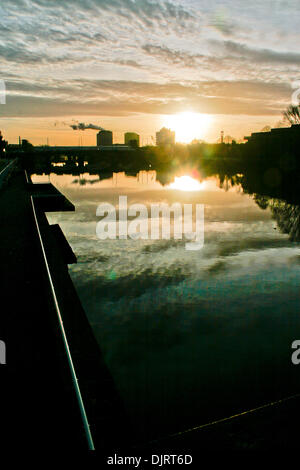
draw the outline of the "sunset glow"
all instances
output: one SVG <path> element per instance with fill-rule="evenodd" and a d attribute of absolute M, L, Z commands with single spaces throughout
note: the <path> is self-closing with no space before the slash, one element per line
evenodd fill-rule
<path fill-rule="evenodd" d="M 209 128 L 212 122 L 212 116 L 205 114 L 198 113 L 192 112 L 182 112 L 174 115 L 166 116 L 164 122 L 164 126 L 171 129 L 175 131 L 176 137 L 176 142 L 186 143 L 190 143 L 194 139 L 204 139 Z"/>
<path fill-rule="evenodd" d="M 221 131 L 239 140 L 253 132 L 258 132 L 267 125 L 273 127 L 281 120 L 282 110 L 290 103 L 293 90 L 291 86 L 297 79 L 298 51 L 295 35 L 298 25 L 297 1 L 276 0 L 267 2 L 254 1 L 249 9 L 236 0 L 201 2 L 194 0 L 129 1 L 117 0 L 111 2 L 93 1 L 45 2 L 41 0 L 16 2 L 1 0 L 1 29 L 3 33 L 1 50 L 2 70 L 0 87 L 0 105 L 1 130 L 9 143 L 17 144 L 20 137 L 28 140 L 34 145 L 67 146 L 96 146 L 96 129 L 74 130 L 73 123 L 91 123 L 113 132 L 113 143 L 124 143 L 125 132 L 137 132 L 140 136 L 140 146 L 155 145 L 155 134 L 163 127 L 172 128 L 177 142 L 188 143 L 197 138 L 215 144 L 220 138 Z M 284 22 L 282 16 L 280 5 L 284 5 Z M 248 31 L 251 25 L 251 33 L 242 35 L 241 31 Z"/>

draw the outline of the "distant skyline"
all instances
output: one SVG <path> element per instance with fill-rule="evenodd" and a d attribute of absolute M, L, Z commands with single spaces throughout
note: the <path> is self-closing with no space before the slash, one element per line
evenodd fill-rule
<path fill-rule="evenodd" d="M 141 144 L 153 143 L 155 132 L 165 125 L 171 128 L 173 122 L 179 127 L 177 113 L 197 113 L 199 126 L 190 132 L 199 133 L 194 137 L 216 142 L 222 130 L 238 139 L 267 125 L 274 126 L 281 118 L 281 113 L 291 101 L 292 82 L 300 79 L 299 65 L 298 28 L 300 17 L 300 3 L 296 0 L 272 0 L 247 2 L 235 0 L 89 0 L 72 0 L 59 2 L 52 0 L 2 0 L 0 8 L 0 46 L 1 68 L 0 79 L 5 81 L 7 91 L 6 104 L 0 104 L 0 127 L 9 143 L 17 142 L 19 135 L 35 144 L 46 144 L 48 137 L 50 145 L 77 145 L 80 137 L 83 145 L 95 145 L 96 131 L 90 130 L 80 131 L 69 128 L 72 121 L 91 123 L 114 131 L 114 143 L 123 142 L 123 132 L 138 132 L 141 137 Z"/>

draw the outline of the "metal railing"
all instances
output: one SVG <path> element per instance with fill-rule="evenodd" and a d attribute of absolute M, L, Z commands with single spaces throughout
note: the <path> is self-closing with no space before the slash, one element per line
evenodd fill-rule
<path fill-rule="evenodd" d="M 13 166 L 16 162 L 16 160 L 13 160 L 5 166 L 0 172 L 0 189 L 5 181 L 5 180 L 8 175 L 9 171 L 11 170 Z"/>
<path fill-rule="evenodd" d="M 24 170 L 25 172 L 26 183 L 29 184 L 31 183 L 30 177 L 28 175 L 27 170 Z"/>
<path fill-rule="evenodd" d="M 39 238 L 43 256 L 47 272 L 48 278 L 55 307 L 58 319 L 63 341 L 65 349 L 72 378 L 73 385 L 75 390 L 77 400 L 80 411 L 83 427 L 89 450 L 95 450 L 95 448 L 86 412 L 81 393 L 72 358 L 66 334 L 63 323 L 62 317 L 59 306 L 51 274 L 43 241 L 39 225 L 34 202 L 33 196 L 31 196 L 31 202 L 36 226 Z"/>

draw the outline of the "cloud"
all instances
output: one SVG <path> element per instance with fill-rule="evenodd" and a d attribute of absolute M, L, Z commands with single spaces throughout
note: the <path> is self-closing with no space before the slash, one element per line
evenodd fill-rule
<path fill-rule="evenodd" d="M 124 66 L 136 68 L 141 68 L 143 67 L 141 64 L 134 60 L 128 59 L 130 60 L 120 59 L 115 59 L 117 60 L 109 61 L 108 62 L 119 65 Z"/>
<path fill-rule="evenodd" d="M 192 109 L 199 112 L 216 114 L 248 114 L 255 115 L 280 114 L 285 99 L 288 99 L 290 90 L 286 84 L 282 84 L 246 81 L 209 81 L 178 83 L 155 83 L 119 80 L 70 80 L 64 83 L 52 80 L 43 84 L 39 81 L 35 84 L 29 81 L 25 84 L 14 80 L 7 80 L 7 103 L 5 109 L 6 116 L 62 116 L 81 115 L 108 116 L 127 115 L 135 113 L 166 114 L 183 111 L 185 109 Z M 73 99 L 78 95 L 82 96 L 80 100 Z"/>
<path fill-rule="evenodd" d="M 300 54 L 287 51 L 283 52 L 280 52 L 268 49 L 254 49 L 247 46 L 243 44 L 230 41 L 224 41 L 222 48 L 223 47 L 226 53 L 243 60 L 250 60 L 257 63 L 264 63 L 266 64 L 271 63 L 291 64 L 296 65 L 300 65 Z M 217 43 L 217 40 L 212 42 Z"/>
<path fill-rule="evenodd" d="M 166 62 L 175 65 L 179 64 L 187 67 L 195 67 L 197 64 L 197 59 L 204 58 L 204 56 L 199 54 L 189 54 L 191 53 L 176 50 L 172 50 L 167 47 L 163 46 L 158 46 L 150 44 L 145 44 L 147 45 L 142 46 L 142 50 L 147 54 L 153 57 L 161 59 Z"/>
<path fill-rule="evenodd" d="M 0 42 L 0 56 L 5 65 L 5 76 L 8 93 L 6 108 L 0 110 L 8 116 L 42 116 L 99 115 L 122 116 L 134 113 L 165 114 L 190 109 L 201 112 L 224 114 L 280 114 L 290 99 L 290 82 L 298 78 L 295 74 L 300 62 L 300 54 L 287 44 L 294 44 L 292 22 L 294 18 L 286 14 L 278 29 L 279 16 L 255 3 L 242 8 L 233 0 L 199 2 L 195 0 L 75 0 L 57 2 L 53 0 L 1 0 L 0 19 L 2 35 Z M 287 45 L 287 53 L 278 51 L 283 36 Z M 220 34 L 225 38 L 230 40 L 220 41 Z M 267 10 L 269 15 L 261 15 Z"/>
<path fill-rule="evenodd" d="M 51 55 L 44 52 L 34 51 L 27 50 L 16 45 L 6 45 L 4 46 L 0 44 L 0 58 L 4 59 L 5 61 L 12 62 L 19 64 L 39 65 L 52 64 L 58 64 L 60 63 L 65 64 L 79 62 L 84 61 L 84 57 L 79 57 L 75 58 L 74 56 L 68 55 L 51 56 Z"/>
<path fill-rule="evenodd" d="M 233 23 L 232 19 L 231 19 L 229 13 L 228 15 L 226 11 L 218 10 L 217 11 L 213 13 L 212 17 L 209 24 L 218 31 L 222 33 L 225 36 L 230 36 L 234 34 L 237 30 L 238 28 L 236 23 Z"/>
<path fill-rule="evenodd" d="M 70 28 L 70 12 L 72 12 L 72 18 L 83 22 L 92 17 L 100 21 L 108 15 L 124 18 L 129 22 L 134 21 L 136 27 L 143 26 L 149 28 L 168 24 L 169 27 L 174 27 L 183 26 L 188 22 L 193 21 L 194 15 L 192 11 L 180 4 L 165 0 L 108 0 L 70 0 L 67 2 L 57 2 L 57 0 L 46 0 L 16 1 L 13 6 L 9 0 L 2 0 L 2 8 L 9 12 L 13 11 L 16 15 L 16 19 L 22 16 L 27 20 L 23 26 L 23 31 L 28 23 L 28 18 L 33 20 L 30 25 L 34 26 L 34 19 L 45 17 L 51 18 L 56 17 L 59 24 L 62 19 Z M 55 23 L 51 21 L 50 26 Z"/>

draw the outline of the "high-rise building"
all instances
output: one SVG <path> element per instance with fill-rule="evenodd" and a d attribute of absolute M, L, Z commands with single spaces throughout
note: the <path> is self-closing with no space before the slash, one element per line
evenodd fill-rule
<path fill-rule="evenodd" d="M 175 144 L 175 132 L 170 129 L 164 127 L 158 132 L 156 132 L 156 145 L 160 146 L 162 145 Z"/>
<path fill-rule="evenodd" d="M 130 147 L 135 148 L 139 147 L 140 143 L 140 138 L 138 134 L 133 132 L 126 132 L 124 135 L 124 137 L 125 145 L 129 145 Z"/>
<path fill-rule="evenodd" d="M 111 131 L 107 130 L 102 130 L 98 132 L 97 137 L 97 146 L 111 146 L 113 142 L 113 134 Z"/>

